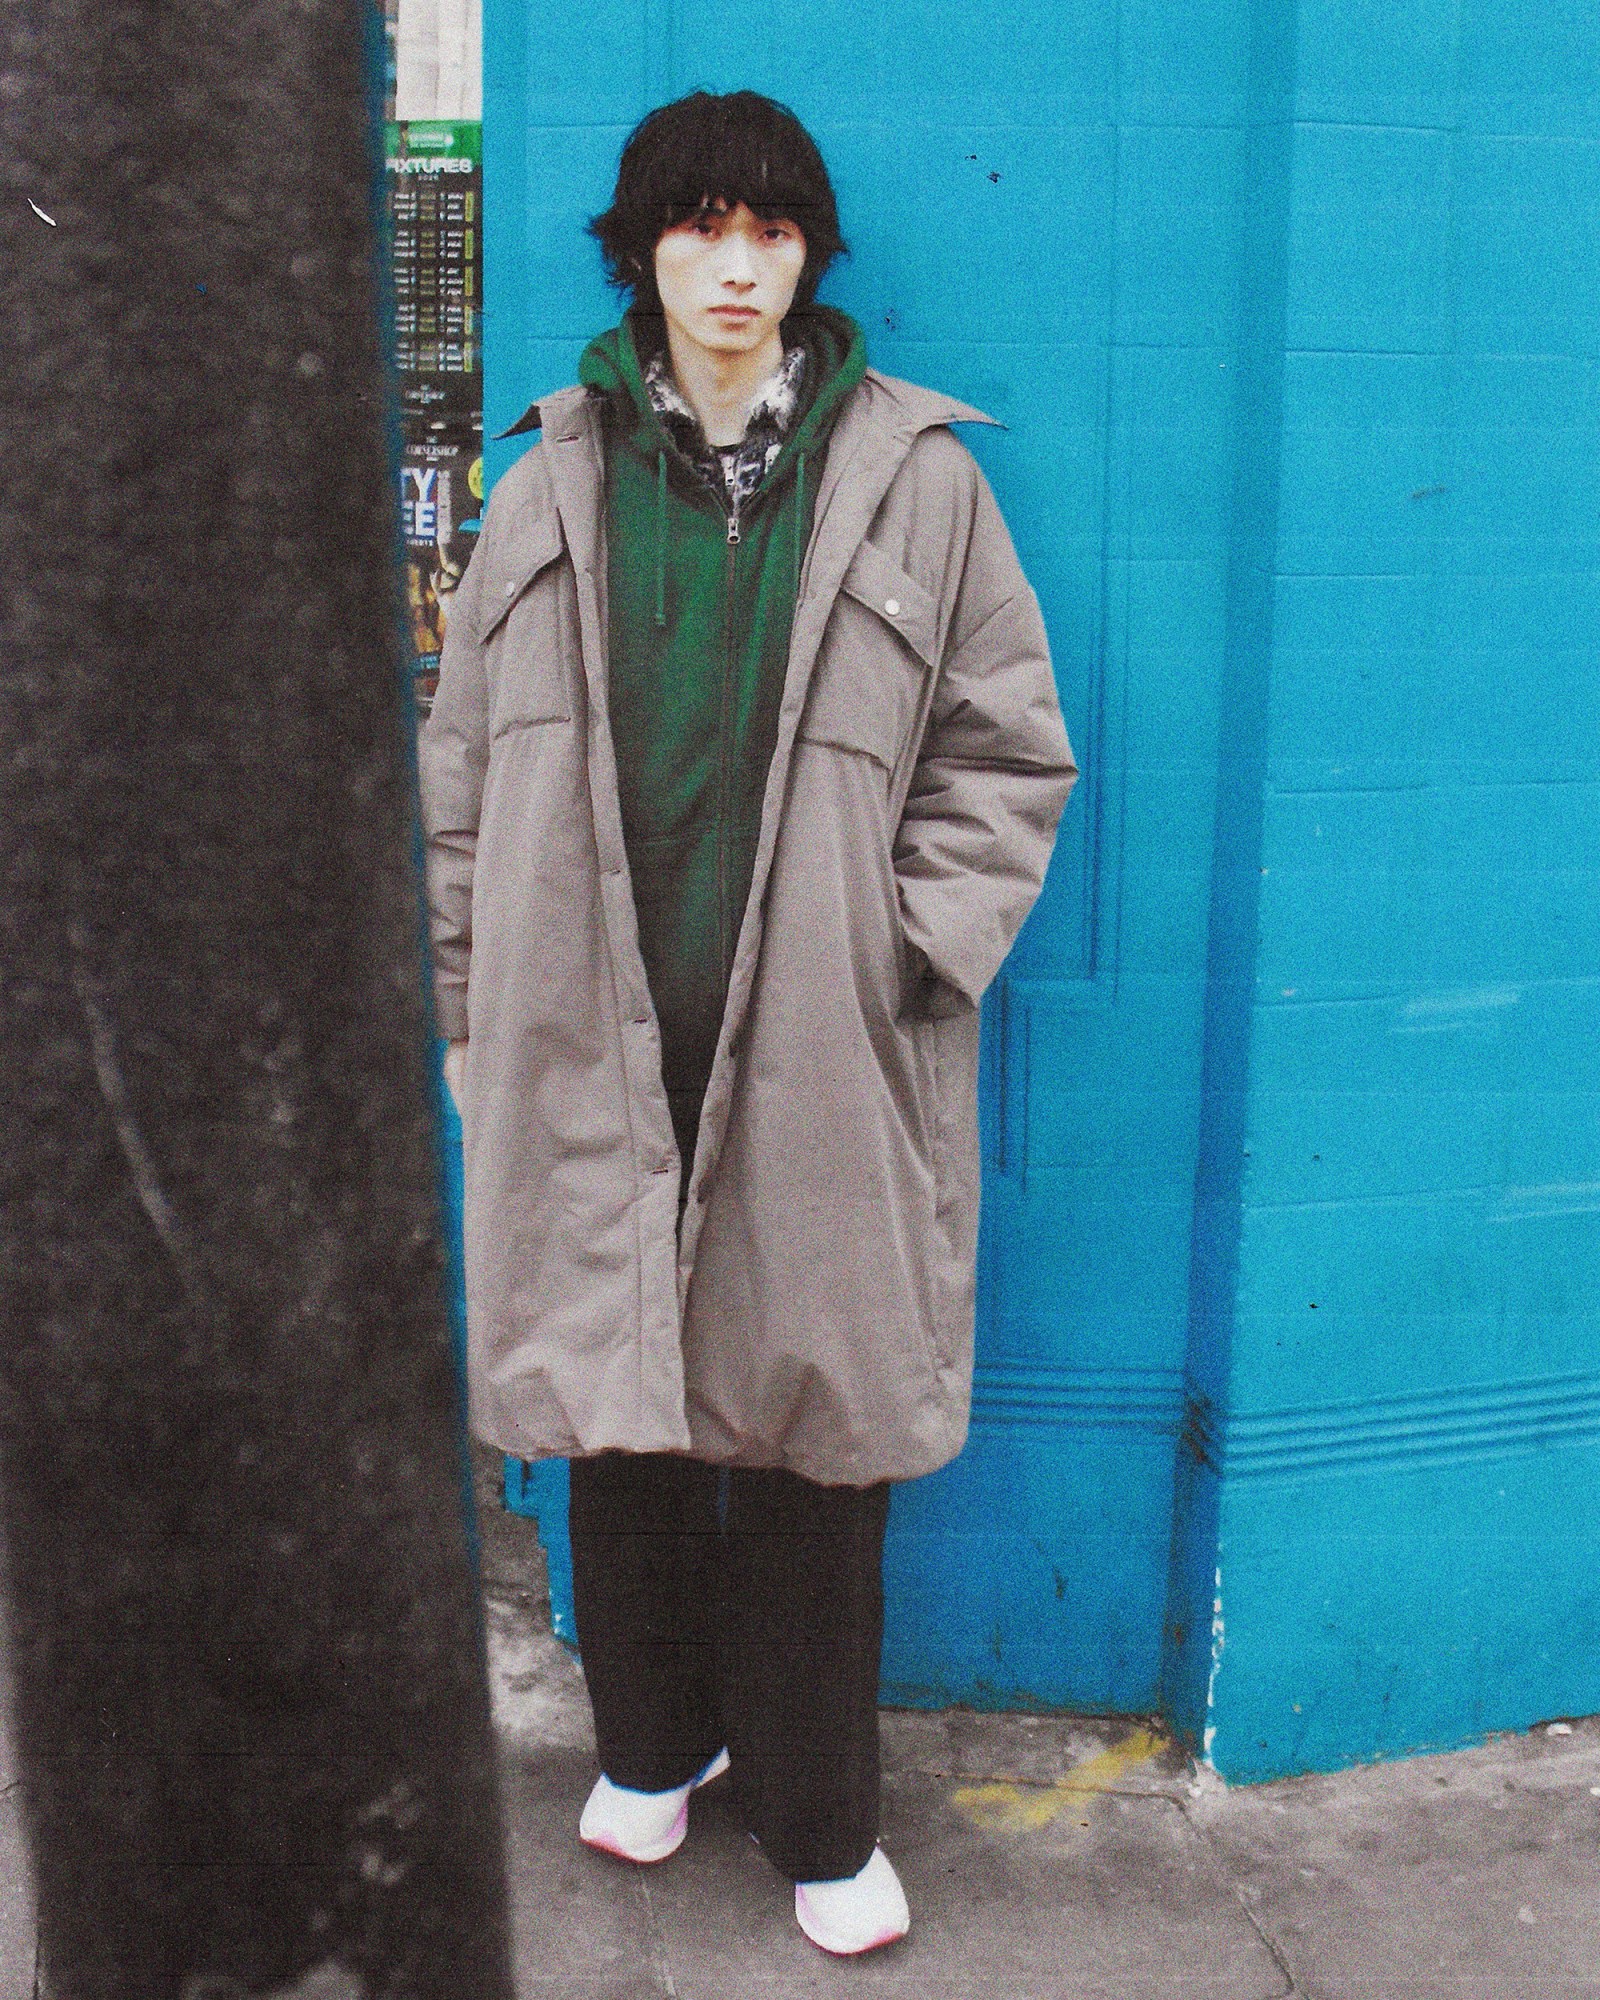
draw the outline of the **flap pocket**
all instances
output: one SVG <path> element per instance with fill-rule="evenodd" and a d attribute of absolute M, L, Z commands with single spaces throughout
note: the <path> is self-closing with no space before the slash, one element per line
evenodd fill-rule
<path fill-rule="evenodd" d="M 842 590 L 874 614 L 909 645 L 926 666 L 936 666 L 938 646 L 936 603 L 926 590 L 870 541 L 862 542 L 842 582 Z"/>
<path fill-rule="evenodd" d="M 580 655 L 574 577 L 570 564 L 559 561 L 566 550 L 559 517 L 552 513 L 532 523 L 504 552 L 496 550 L 497 560 L 487 577 L 480 605 L 480 642 L 487 650 L 492 735 L 526 724 L 569 721 L 573 709 L 568 677 Z"/>
<path fill-rule="evenodd" d="M 922 718 L 938 653 L 937 606 L 931 595 L 880 549 L 863 542 L 848 570 L 829 621 L 798 732 L 801 740 L 866 754 L 892 773 Z"/>
<path fill-rule="evenodd" d="M 486 644 L 542 571 L 561 555 L 564 545 L 559 517 L 552 513 L 535 521 L 524 536 L 498 555 L 495 565 L 486 578 L 479 613 L 479 639 Z"/>

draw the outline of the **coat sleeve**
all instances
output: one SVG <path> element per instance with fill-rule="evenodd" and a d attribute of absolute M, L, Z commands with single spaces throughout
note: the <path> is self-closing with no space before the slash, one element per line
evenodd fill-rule
<path fill-rule="evenodd" d="M 481 803 L 488 759 L 489 703 L 483 648 L 478 637 L 486 546 L 495 530 L 492 500 L 483 532 L 452 602 L 447 623 L 434 704 L 419 743 L 419 776 L 432 947 L 436 1025 L 450 1041 L 467 1037 L 467 995 L 472 936 L 472 889 Z"/>
<path fill-rule="evenodd" d="M 1060 816 L 1077 772 L 1060 711 L 1042 618 L 988 484 L 973 465 L 977 489 L 969 543 L 927 725 L 897 832 L 894 859 L 902 923 L 924 991 L 911 1005 L 937 1013 L 976 1003 L 994 977 L 1042 886 Z"/>

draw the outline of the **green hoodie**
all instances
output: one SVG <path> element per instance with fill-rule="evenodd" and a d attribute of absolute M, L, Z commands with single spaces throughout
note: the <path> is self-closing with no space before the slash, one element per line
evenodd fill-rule
<path fill-rule="evenodd" d="M 814 306 L 784 322 L 785 345 L 802 342 L 808 353 L 801 414 L 764 481 L 741 508 L 735 541 L 726 505 L 679 451 L 650 403 L 642 376 L 655 326 L 630 310 L 619 327 L 593 341 L 581 360 L 580 381 L 606 394 L 606 490 L 609 612 L 609 700 L 624 831 L 645 966 L 662 1036 L 663 1073 L 686 1173 L 721 1024 L 733 954 L 750 888 L 767 771 L 775 741 L 796 592 L 825 443 L 844 397 L 862 380 L 867 360 L 861 330 L 843 312 Z"/>

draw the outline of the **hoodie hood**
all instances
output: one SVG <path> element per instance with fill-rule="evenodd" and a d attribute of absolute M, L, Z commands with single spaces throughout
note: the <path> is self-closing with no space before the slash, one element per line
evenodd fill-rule
<path fill-rule="evenodd" d="M 644 377 L 649 358 L 666 347 L 665 319 L 629 308 L 619 326 L 595 338 L 581 357 L 579 382 L 608 398 L 615 441 L 651 470 L 655 484 L 653 536 L 654 620 L 665 625 L 669 487 L 698 511 L 721 517 L 723 504 L 678 447 L 653 404 Z M 799 494 L 792 525 L 792 583 L 798 587 L 805 532 L 810 515 L 807 497 L 808 464 L 822 449 L 845 397 L 864 379 L 867 363 L 864 335 L 855 321 L 835 308 L 814 305 L 788 315 L 780 329 L 785 346 L 802 345 L 807 357 L 802 410 L 788 438 L 750 500 L 758 503 L 793 477 Z M 729 542 L 738 542 L 743 515 L 735 512 L 728 529 Z"/>
<path fill-rule="evenodd" d="M 797 459 L 814 456 L 845 396 L 864 379 L 867 363 L 864 335 L 855 321 L 836 308 L 814 305 L 793 312 L 782 322 L 781 333 L 785 348 L 798 344 L 806 350 L 807 364 L 801 413 L 760 490 L 773 486 Z M 643 377 L 648 359 L 667 345 L 664 318 L 630 308 L 619 325 L 594 339 L 582 355 L 579 382 L 608 396 L 627 419 L 617 430 L 648 463 L 664 453 L 668 465 L 686 464 L 651 402 Z"/>

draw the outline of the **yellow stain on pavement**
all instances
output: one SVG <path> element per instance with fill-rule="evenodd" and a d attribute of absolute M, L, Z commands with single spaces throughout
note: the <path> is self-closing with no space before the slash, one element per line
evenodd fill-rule
<path fill-rule="evenodd" d="M 951 1803 L 981 1831 L 1017 1835 L 1043 1830 L 1076 1803 L 1081 1810 L 1086 1797 L 1111 1791 L 1123 1775 L 1165 1748 L 1165 1738 L 1148 1728 L 1136 1727 L 1122 1741 L 1092 1756 L 1049 1785 L 1026 1784 L 1004 1779 L 956 1787 L 950 1795 Z"/>

